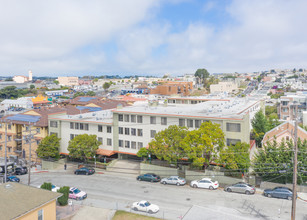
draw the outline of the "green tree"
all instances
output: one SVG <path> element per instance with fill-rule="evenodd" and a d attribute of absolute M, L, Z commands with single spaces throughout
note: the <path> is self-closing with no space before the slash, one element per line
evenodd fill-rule
<path fill-rule="evenodd" d="M 143 158 L 147 158 L 149 153 L 148 149 L 144 147 L 142 148 L 137 152 L 137 156 Z"/>
<path fill-rule="evenodd" d="M 156 134 L 154 139 L 149 143 L 149 151 L 153 153 L 158 159 L 162 159 L 167 161 L 171 163 L 177 163 L 178 159 L 184 158 L 186 155 L 184 151 L 184 139 L 188 132 L 187 128 L 174 125 L 170 125 L 167 129 L 161 131 Z"/>
<path fill-rule="evenodd" d="M 58 203 L 61 205 L 59 206 L 64 206 L 68 204 L 69 193 L 69 189 L 71 189 L 67 186 L 63 186 L 65 187 L 61 187 L 58 191 L 58 192 L 63 194 L 62 196 L 58 198 Z"/>
<path fill-rule="evenodd" d="M 106 81 L 103 85 L 103 89 L 106 91 L 109 89 L 112 84 L 107 82 Z"/>
<path fill-rule="evenodd" d="M 266 119 L 262 111 L 261 110 L 257 112 L 252 120 L 253 134 L 254 137 L 256 141 L 257 146 L 261 146 L 261 142 L 265 133 L 268 131 L 268 124 Z"/>
<path fill-rule="evenodd" d="M 279 119 L 277 113 L 271 113 L 267 118 L 267 125 L 268 125 L 267 129 L 268 131 L 276 127 L 281 124 L 279 121 Z"/>
<path fill-rule="evenodd" d="M 30 89 L 35 89 L 35 85 L 30 85 Z"/>
<path fill-rule="evenodd" d="M 40 143 L 36 151 L 37 155 L 41 158 L 46 159 L 52 158 L 58 160 L 60 157 L 59 152 L 60 142 L 60 138 L 59 138 L 54 134 L 45 137 Z"/>
<path fill-rule="evenodd" d="M 102 143 L 97 140 L 97 136 L 95 135 L 81 134 L 83 135 L 78 135 L 74 137 L 75 138 L 71 140 L 70 139 L 68 148 L 69 154 L 71 157 L 81 159 L 85 161 L 89 158 L 93 158 L 96 154 L 96 152 L 100 144 Z"/>
<path fill-rule="evenodd" d="M 54 80 L 53 83 L 55 83 L 57 86 L 59 83 L 59 81 L 58 80 Z"/>
<path fill-rule="evenodd" d="M 96 93 L 92 91 L 89 91 L 85 94 L 88 96 L 95 96 L 96 94 Z"/>
<path fill-rule="evenodd" d="M 206 69 L 197 69 L 197 70 L 194 75 L 196 77 L 201 80 L 204 85 L 204 83 L 206 78 L 208 78 L 210 74 L 209 73 Z"/>
<path fill-rule="evenodd" d="M 219 155 L 220 155 L 219 163 L 225 164 L 225 168 L 229 169 L 238 170 L 247 170 L 250 166 L 251 164 L 250 159 L 250 155 L 249 151 L 250 145 L 246 143 L 243 143 L 239 142 L 234 145 L 231 145 L 221 151 Z"/>
<path fill-rule="evenodd" d="M 45 189 L 51 191 L 52 189 L 52 183 L 48 182 L 44 182 L 40 187 L 41 189 Z"/>
<path fill-rule="evenodd" d="M 73 97 L 74 98 L 81 96 L 85 96 L 85 93 L 83 92 L 76 92 Z"/>
<path fill-rule="evenodd" d="M 184 151 L 189 159 L 193 160 L 193 165 L 200 167 L 204 165 L 207 166 L 215 159 L 218 157 L 218 153 L 224 148 L 225 144 L 225 136 L 219 124 L 215 124 L 210 121 L 201 124 L 200 128 L 196 130 L 189 131 L 187 135 L 185 136 L 184 141 Z"/>

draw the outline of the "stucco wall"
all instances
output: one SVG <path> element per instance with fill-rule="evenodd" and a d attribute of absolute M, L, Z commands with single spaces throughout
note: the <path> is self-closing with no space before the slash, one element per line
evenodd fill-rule
<path fill-rule="evenodd" d="M 21 220 L 29 220 L 38 219 L 38 211 L 42 209 L 43 209 L 43 219 L 46 220 L 55 220 L 56 218 L 56 200 L 53 200 L 47 204 L 34 210 L 19 218 L 16 219 Z"/>

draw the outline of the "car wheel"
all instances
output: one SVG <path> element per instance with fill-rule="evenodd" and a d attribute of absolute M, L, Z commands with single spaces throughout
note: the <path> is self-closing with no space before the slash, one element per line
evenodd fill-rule
<path fill-rule="evenodd" d="M 141 181 L 141 178 L 137 178 L 138 181 Z"/>
<path fill-rule="evenodd" d="M 178 186 L 180 186 L 180 183 L 178 182 L 175 184 Z"/>
<path fill-rule="evenodd" d="M 86 172 L 86 175 L 90 174 Z"/>
<path fill-rule="evenodd" d="M 155 181 L 151 180 L 149 181 L 152 183 Z"/>
<path fill-rule="evenodd" d="M 231 192 L 233 191 L 229 188 L 227 188 L 227 192 Z"/>
<path fill-rule="evenodd" d="M 271 198 L 273 196 L 270 194 L 268 194 L 268 197 Z"/>
<path fill-rule="evenodd" d="M 78 175 L 78 172 L 75 172 L 76 175 Z"/>
<path fill-rule="evenodd" d="M 154 212 L 152 210 L 148 210 L 148 213 L 151 214 Z"/>
<path fill-rule="evenodd" d="M 199 187 L 195 184 L 194 183 L 193 188 L 197 188 Z"/>
<path fill-rule="evenodd" d="M 250 191 L 247 190 L 245 193 L 246 195 L 250 195 Z"/>
<path fill-rule="evenodd" d="M 290 196 L 287 197 L 288 200 L 292 200 L 292 197 Z"/>
<path fill-rule="evenodd" d="M 211 186 L 208 188 L 211 190 L 215 189 Z"/>
<path fill-rule="evenodd" d="M 136 207 L 133 208 L 134 211 L 138 211 L 138 208 Z"/>
<path fill-rule="evenodd" d="M 161 182 L 165 185 L 166 185 L 166 182 L 165 181 Z"/>
<path fill-rule="evenodd" d="M 269 195 L 265 193 L 264 192 L 264 196 L 267 197 Z"/>

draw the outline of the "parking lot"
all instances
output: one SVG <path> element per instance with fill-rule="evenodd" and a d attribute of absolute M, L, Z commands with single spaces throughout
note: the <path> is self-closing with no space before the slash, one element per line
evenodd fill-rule
<path fill-rule="evenodd" d="M 187 185 L 183 186 L 165 185 L 158 183 L 142 182 L 136 181 L 135 176 L 108 172 L 97 172 L 93 175 L 89 176 L 74 175 L 72 171 L 53 171 L 55 172 L 32 173 L 31 178 L 31 186 L 38 186 L 45 182 L 51 182 L 58 186 L 74 186 L 88 193 L 88 198 L 83 201 L 74 201 L 74 204 L 80 204 L 88 206 L 111 209 L 119 209 L 134 212 L 130 208 L 133 202 L 141 200 L 148 200 L 152 203 L 160 206 L 160 211 L 155 214 L 143 214 L 157 217 L 163 219 L 201 219 L 205 216 L 209 219 L 213 218 L 218 219 L 290 219 L 291 209 L 291 201 L 280 199 L 268 198 L 258 193 L 254 195 L 249 195 L 224 192 L 222 189 L 215 190 L 197 189 L 192 188 Z M 307 203 L 301 200 L 297 200 L 297 219 L 307 219 L 307 212 L 306 214 Z M 20 176 L 22 183 L 27 183 L 27 175 Z"/>

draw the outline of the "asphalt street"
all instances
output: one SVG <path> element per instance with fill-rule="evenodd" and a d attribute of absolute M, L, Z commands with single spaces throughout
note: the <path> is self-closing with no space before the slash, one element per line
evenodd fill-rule
<path fill-rule="evenodd" d="M 100 174 L 96 173 L 90 176 L 75 175 L 70 171 L 63 172 L 59 171 L 55 172 L 32 173 L 31 178 L 31 186 L 38 186 L 45 182 L 51 182 L 58 186 L 72 186 L 77 187 L 88 194 L 88 198 L 83 201 L 74 201 L 75 204 L 81 204 L 95 207 L 113 209 L 118 209 L 135 212 L 129 209 L 134 201 L 147 200 L 160 207 L 160 211 L 155 214 L 150 214 L 142 213 L 145 215 L 154 216 L 163 219 L 204 219 L 203 216 L 207 219 L 290 219 L 291 211 L 291 201 L 282 199 L 268 198 L 260 194 L 250 195 L 231 193 L 225 192 L 221 189 L 212 191 L 204 189 L 195 189 L 188 186 L 183 186 L 163 185 L 159 183 L 141 182 L 137 181 L 135 176 L 104 172 Z M 297 200 L 297 219 L 307 219 L 307 202 Z M 20 176 L 22 183 L 27 184 L 27 175 Z"/>

